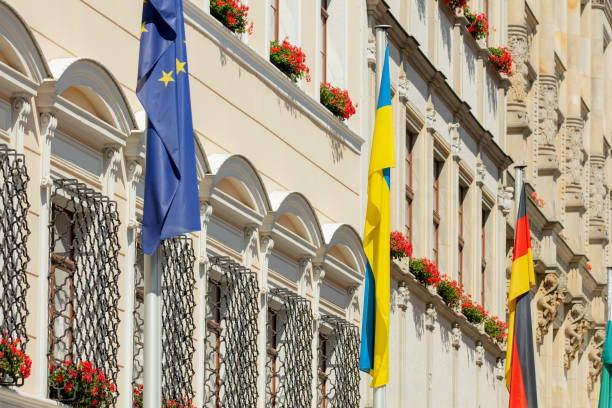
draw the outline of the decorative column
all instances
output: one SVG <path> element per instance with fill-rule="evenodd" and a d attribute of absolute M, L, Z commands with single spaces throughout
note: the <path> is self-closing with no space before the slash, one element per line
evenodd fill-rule
<path fill-rule="evenodd" d="M 459 131 L 460 125 L 457 121 L 448 125 L 449 134 L 451 139 L 450 160 L 448 161 L 450 173 L 450 184 L 449 189 L 451 200 L 449 207 L 450 214 L 450 218 L 454 219 L 459 210 L 459 164 L 461 161 L 462 143 Z M 449 260 L 447 274 L 458 281 L 459 259 L 458 253 L 459 245 L 458 238 L 459 234 L 457 222 L 451 222 L 449 225 L 451 253 L 452 255 Z"/>
<path fill-rule="evenodd" d="M 12 104 L 13 119 L 12 130 L 13 143 L 17 153 L 23 153 L 24 147 L 25 129 L 30 115 L 32 111 L 29 95 L 19 95 L 13 99 Z"/>
<path fill-rule="evenodd" d="M 267 317 L 268 305 L 267 296 L 269 292 L 268 281 L 268 274 L 269 260 L 272 253 L 274 242 L 270 236 L 266 235 L 260 237 L 260 273 L 259 277 L 260 297 L 260 313 L 258 319 L 258 324 L 260 331 L 258 341 L 259 345 L 258 349 L 260 350 L 258 363 L 259 371 L 259 395 L 258 408 L 265 408 L 266 394 L 266 361 L 267 355 L 266 351 L 267 347 Z"/>
<path fill-rule="evenodd" d="M 210 262 L 207 252 L 207 230 L 213 211 L 213 206 L 209 201 L 200 200 L 200 217 L 201 227 L 199 237 L 198 258 L 199 268 L 199 272 L 197 280 L 197 286 L 200 293 L 198 305 L 197 337 L 196 350 L 198 351 L 197 358 L 197 368 L 196 389 L 194 401 L 197 406 L 203 406 L 204 400 L 204 386 L 206 378 L 206 374 L 204 369 L 206 356 L 206 323 L 207 291 Z"/>
<path fill-rule="evenodd" d="M 313 308 L 313 337 L 311 353 L 312 355 L 312 363 L 311 367 L 312 371 L 312 399 L 311 404 L 312 408 L 317 408 L 318 406 L 317 396 L 318 380 L 318 368 L 319 328 L 321 320 L 320 307 L 320 289 L 325 276 L 325 271 L 322 265 L 318 264 L 313 267 L 309 257 L 304 263 L 311 265 L 305 265 L 305 268 L 309 268 L 309 272 L 312 273 L 312 278 L 313 300 L 312 304 Z"/>
<path fill-rule="evenodd" d="M 134 360 L 134 320 L 133 315 L 135 307 L 135 282 L 136 266 L 138 257 L 137 242 L 141 232 L 141 225 L 138 221 L 136 216 L 137 184 L 140 183 L 143 168 L 140 160 L 137 159 L 128 161 L 127 170 L 127 189 L 128 193 L 127 206 L 127 240 L 126 263 L 126 289 L 127 295 L 125 299 L 125 333 L 124 342 L 127 356 L 126 361 L 131 362 Z M 125 366 L 127 373 L 125 377 L 124 388 L 121 398 L 125 401 L 132 401 L 133 364 L 130 363 Z"/>
<path fill-rule="evenodd" d="M 104 183 L 104 194 L 112 199 L 114 196 L 116 179 L 120 170 L 121 160 L 121 146 L 114 144 L 106 146 L 103 150 L 105 164 Z"/>

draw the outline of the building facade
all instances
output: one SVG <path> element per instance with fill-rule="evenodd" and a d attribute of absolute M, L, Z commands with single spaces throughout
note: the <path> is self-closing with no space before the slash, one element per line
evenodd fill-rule
<path fill-rule="evenodd" d="M 392 230 L 402 231 L 413 245 L 415 258 L 428 258 L 492 314 L 504 319 L 514 230 L 513 164 L 525 162 L 534 257 L 539 280 L 532 295 L 540 407 L 595 406 L 603 341 L 605 268 L 610 262 L 610 149 L 607 120 L 611 74 L 606 68 L 612 11 L 609 1 L 537 1 L 471 0 L 470 7 L 489 16 L 489 38 L 476 41 L 466 28 L 467 18 L 440 0 L 252 0 L 248 2 L 253 34 L 234 34 L 210 14 L 209 0 L 183 0 L 188 54 L 187 73 L 190 80 L 201 210 L 202 230 L 162 244 L 163 364 L 162 396 L 171 400 L 191 399 L 196 407 L 372 407 L 368 376 L 357 371 L 366 262 L 361 246 L 370 139 L 374 124 L 376 84 L 375 25 L 388 25 L 396 166 L 391 172 Z M 32 374 L 24 381 L 0 386 L 1 407 L 54 407 L 73 402 L 62 393 L 64 382 L 51 380 L 65 361 L 90 361 L 117 385 L 113 406 L 129 408 L 143 379 L 144 259 L 139 247 L 145 161 L 145 116 L 135 94 L 139 40 L 148 30 L 141 22 L 143 2 L 91 0 L 26 1 L 0 0 L 0 177 L 3 251 L 0 255 L 0 326 L 8 336 L 21 338 L 32 361 Z M 418 282 L 405 261 L 392 262 L 389 406 L 505 407 L 508 396 L 503 379 L 505 349 L 428 287 Z M 311 78 L 293 82 L 269 62 L 270 41 L 287 39 L 303 49 Z M 318 101 L 321 82 L 344 88 L 358 105 L 356 114 L 342 122 Z M 507 45 L 513 53 L 513 75 L 500 74 L 490 62 L 489 47 Z"/>

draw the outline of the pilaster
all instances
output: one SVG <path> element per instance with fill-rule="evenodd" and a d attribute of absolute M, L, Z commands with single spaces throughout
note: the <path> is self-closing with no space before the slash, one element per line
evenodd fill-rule
<path fill-rule="evenodd" d="M 27 123 L 31 113 L 32 113 L 32 108 L 29 95 L 18 95 L 13 99 L 12 104 L 13 119 L 12 130 L 13 144 L 17 153 L 24 153 L 24 141 Z"/>

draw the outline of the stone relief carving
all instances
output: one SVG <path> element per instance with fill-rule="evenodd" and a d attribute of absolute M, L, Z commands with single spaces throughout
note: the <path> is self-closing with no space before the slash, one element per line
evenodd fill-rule
<path fill-rule="evenodd" d="M 436 112 L 434 107 L 430 104 L 429 103 L 426 109 L 426 128 L 432 130 L 436 129 L 435 128 L 436 118 Z"/>
<path fill-rule="evenodd" d="M 568 323 L 565 330 L 565 350 L 563 358 L 563 361 L 565 369 L 569 369 L 571 362 L 582 345 L 584 335 L 590 326 L 584 305 L 580 303 L 575 303 L 567 315 Z"/>
<path fill-rule="evenodd" d="M 452 346 L 456 349 L 459 349 L 461 342 L 462 335 L 460 327 L 458 323 L 453 323 L 451 333 L 451 342 Z"/>
<path fill-rule="evenodd" d="M 566 171 L 569 183 L 578 186 L 580 186 L 582 182 L 583 172 L 583 166 L 586 158 L 583 147 L 582 132 L 582 127 L 573 125 L 575 126 L 567 126 L 566 133 Z"/>
<path fill-rule="evenodd" d="M 128 162 L 127 170 L 128 168 L 127 177 L 129 185 L 129 210 L 128 223 L 127 228 L 131 230 L 138 228 L 140 224 L 136 218 L 137 185 L 141 182 L 143 167 L 139 160 L 132 160 Z"/>
<path fill-rule="evenodd" d="M 460 123 L 450 123 L 448 126 L 450 137 L 451 135 L 451 154 L 455 159 L 459 159 L 461 152 L 462 148 L 462 144 L 459 131 Z"/>
<path fill-rule="evenodd" d="M 538 290 L 537 311 L 537 315 L 536 340 L 537 344 L 542 344 L 544 336 L 548 333 L 549 328 L 556 316 L 560 304 L 565 296 L 566 290 L 565 286 L 561 285 L 559 277 L 553 273 L 547 273 Z"/>
<path fill-rule="evenodd" d="M 538 144 L 542 145 L 555 146 L 555 139 L 558 132 L 558 117 L 557 113 L 558 105 L 558 90 L 556 81 L 554 78 L 553 81 L 540 81 L 539 104 L 539 112 L 538 116 L 541 139 Z"/>
<path fill-rule="evenodd" d="M 600 375 L 602 367 L 601 357 L 602 355 L 602 347 L 604 343 L 605 339 L 605 331 L 602 329 L 597 329 L 593 335 L 590 342 L 588 355 L 589 365 L 589 370 L 587 382 L 588 391 L 590 392 L 593 390 L 593 386 L 597 381 L 597 377 Z"/>
<path fill-rule="evenodd" d="M 522 30 L 518 31 L 513 31 L 508 33 L 509 39 L 509 47 L 512 53 L 512 60 L 513 64 L 512 74 L 510 78 L 512 85 L 508 92 L 508 99 L 519 102 L 525 102 L 529 83 L 529 70 L 527 64 L 526 64 L 529 58 L 529 52 L 530 46 L 528 37 L 526 32 Z"/>
<path fill-rule="evenodd" d="M 57 119 L 54 113 L 50 112 L 42 112 L 40 115 L 40 128 L 41 136 L 43 139 L 41 163 L 41 187 L 49 187 L 52 183 L 50 172 L 51 144 L 55 136 L 55 132 L 57 125 Z"/>
<path fill-rule="evenodd" d="M 408 304 L 410 300 L 410 293 L 408 288 L 404 282 L 401 282 L 395 292 L 395 303 L 396 307 L 402 311 L 406 311 Z"/>
<path fill-rule="evenodd" d="M 514 191 L 513 187 L 502 187 L 500 186 L 498 190 L 498 204 L 500 209 L 505 216 L 509 215 L 510 211 L 512 210 L 513 204 L 513 195 Z"/>
<path fill-rule="evenodd" d="M 602 161 L 593 159 L 592 157 L 590 169 L 590 186 L 589 190 L 590 198 L 590 209 L 591 213 L 590 218 L 603 218 L 605 213 L 605 202 L 606 194 L 604 170 L 604 164 Z"/>
<path fill-rule="evenodd" d="M 376 64 L 376 45 L 375 41 L 368 41 L 368 44 L 366 50 L 368 64 L 371 66 L 375 66 Z"/>
<path fill-rule="evenodd" d="M 204 266 L 206 271 L 208 268 L 207 266 L 209 261 L 207 254 L 207 231 L 209 222 L 213 212 L 213 205 L 208 201 L 204 200 L 200 202 L 200 219 L 201 227 L 199 243 L 199 263 Z"/>
<path fill-rule="evenodd" d="M 30 96 L 18 96 L 13 99 L 12 106 L 14 117 L 14 123 L 13 130 L 15 141 L 15 148 L 18 153 L 23 153 L 25 129 L 27 124 L 28 119 L 32 111 L 32 107 L 30 103 Z"/>
<path fill-rule="evenodd" d="M 476 343 L 475 354 L 475 361 L 476 365 L 481 366 L 484 364 L 485 351 L 481 341 L 477 341 Z"/>
<path fill-rule="evenodd" d="M 427 330 L 433 331 L 435 327 L 435 323 L 437 318 L 437 312 L 433 304 L 429 303 L 426 305 L 425 316 L 425 326 Z"/>
<path fill-rule="evenodd" d="M 500 381 L 504 380 L 505 376 L 505 364 L 503 359 L 501 358 L 497 358 L 495 368 L 495 375 L 496 379 Z"/>
<path fill-rule="evenodd" d="M 532 232 L 531 235 L 531 242 L 533 259 L 536 260 L 540 259 L 541 255 L 541 244 L 539 239 Z"/>

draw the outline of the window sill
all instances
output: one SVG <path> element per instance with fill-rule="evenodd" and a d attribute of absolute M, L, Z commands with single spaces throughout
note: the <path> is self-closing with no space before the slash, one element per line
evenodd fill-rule
<path fill-rule="evenodd" d="M 12 388 L 0 387 L 0 405 L 4 408 L 21 408 L 26 407 L 31 408 L 68 407 L 68 406 L 59 402 L 46 398 L 42 398 L 29 394 L 20 391 Z"/>
<path fill-rule="evenodd" d="M 202 8 L 194 3 L 193 0 L 186 0 L 184 4 L 185 21 L 222 48 L 230 56 L 234 57 L 243 68 L 250 71 L 261 80 L 295 104 L 296 108 L 302 111 L 309 118 L 356 152 L 359 153 L 365 140 L 335 116 L 317 100 L 308 95 L 297 85 L 288 78 L 269 61 L 246 44 Z"/>

